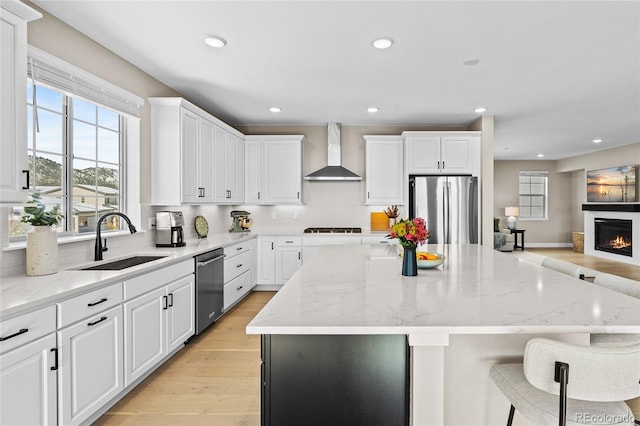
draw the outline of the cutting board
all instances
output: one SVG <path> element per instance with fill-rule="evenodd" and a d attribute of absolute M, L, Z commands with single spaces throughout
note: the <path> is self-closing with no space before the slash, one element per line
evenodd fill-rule
<path fill-rule="evenodd" d="M 371 231 L 387 231 L 389 226 L 389 219 L 385 212 L 371 212 Z"/>

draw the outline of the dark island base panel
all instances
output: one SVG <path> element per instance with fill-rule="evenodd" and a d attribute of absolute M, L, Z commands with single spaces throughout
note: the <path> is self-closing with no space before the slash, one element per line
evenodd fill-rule
<path fill-rule="evenodd" d="M 262 383 L 261 426 L 313 426 L 356 425 L 370 426 L 409 425 L 409 377 L 410 369 L 408 344 L 405 335 L 262 335 Z"/>

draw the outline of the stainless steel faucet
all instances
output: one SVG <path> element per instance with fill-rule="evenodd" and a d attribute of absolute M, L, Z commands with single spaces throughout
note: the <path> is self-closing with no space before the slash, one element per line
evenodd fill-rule
<path fill-rule="evenodd" d="M 105 218 L 112 215 L 116 215 L 121 217 L 127 222 L 129 229 L 132 235 L 137 232 L 135 226 L 131 222 L 129 218 L 125 214 L 118 212 L 111 212 L 103 214 L 98 220 L 96 227 L 96 237 L 94 255 L 94 261 L 98 261 L 103 260 L 103 252 L 108 249 L 102 247 L 101 230 L 101 224 Z"/>

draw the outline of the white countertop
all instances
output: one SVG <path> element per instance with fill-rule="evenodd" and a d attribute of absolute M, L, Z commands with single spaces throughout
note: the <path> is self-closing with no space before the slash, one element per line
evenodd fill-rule
<path fill-rule="evenodd" d="M 83 263 L 74 267 L 64 269 L 55 274 L 34 277 L 23 275 L 9 276 L 3 277 L 0 286 L 0 320 L 49 305 L 65 298 L 74 296 L 88 291 L 182 261 L 187 260 L 198 254 L 253 238 L 255 234 L 245 233 L 226 233 L 210 235 L 206 238 L 188 242 L 186 246 L 177 248 L 161 248 L 151 247 L 142 251 L 106 259 L 100 262 Z M 128 257 L 132 255 L 158 255 L 168 257 L 118 271 L 83 271 L 78 269 L 84 267 L 97 265 Z"/>
<path fill-rule="evenodd" d="M 640 300 L 615 292 L 494 250 L 488 246 L 470 245 L 430 245 L 420 250 L 444 253 L 447 257 L 443 266 L 433 269 L 420 269 L 417 277 L 401 276 L 401 259 L 397 257 L 394 246 L 380 245 L 345 246 L 323 246 L 282 288 L 246 328 L 247 334 L 470 334 L 535 333 L 640 332 Z"/>

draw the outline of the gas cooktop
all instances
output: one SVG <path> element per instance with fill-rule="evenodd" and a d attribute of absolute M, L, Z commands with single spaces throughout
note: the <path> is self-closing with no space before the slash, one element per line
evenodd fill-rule
<path fill-rule="evenodd" d="M 303 233 L 362 233 L 362 229 L 358 227 L 315 227 L 311 228 L 306 228 Z"/>

